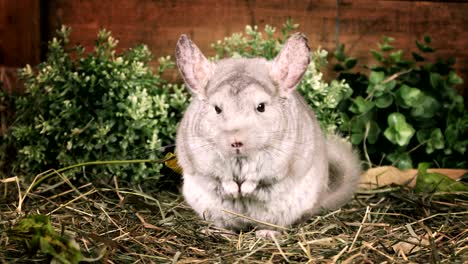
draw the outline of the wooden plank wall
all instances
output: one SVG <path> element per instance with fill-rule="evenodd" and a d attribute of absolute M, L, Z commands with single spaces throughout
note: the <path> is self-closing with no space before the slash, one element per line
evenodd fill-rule
<path fill-rule="evenodd" d="M 299 30 L 308 35 L 311 47 L 322 46 L 330 51 L 334 49 L 337 41 L 347 44 L 348 53 L 359 58 L 364 62 L 368 62 L 370 58 L 369 49 L 376 47 L 376 43 L 384 35 L 396 38 L 396 45 L 405 50 L 414 50 L 414 41 L 429 33 L 433 38 L 433 45 L 441 56 L 457 56 L 457 70 L 465 80 L 462 90 L 468 91 L 468 40 L 465 36 L 468 25 L 468 1 L 421 1 L 399 0 L 292 0 L 288 1 L 276 0 L 255 1 L 201 0 L 186 1 L 182 0 L 102 0 L 98 1 L 86 0 L 77 1 L 65 0 L 52 0 L 48 1 L 30 0 L 15 1 L 0 0 L 0 57 L 0 64 L 19 67 L 25 63 L 36 63 L 40 51 L 29 53 L 27 52 L 44 44 L 63 23 L 73 27 L 72 43 L 80 43 L 88 48 L 92 46 L 98 30 L 103 27 L 112 31 L 115 38 L 120 40 L 119 48 L 128 48 L 140 43 L 146 43 L 157 57 L 173 53 L 175 43 L 181 33 L 188 33 L 205 53 L 214 54 L 209 44 L 235 32 L 243 31 L 246 24 L 255 24 L 262 28 L 266 23 L 278 27 L 288 18 L 292 18 L 301 25 Z M 13 28 L 33 31 L 39 29 L 34 21 L 39 21 L 36 14 L 27 14 L 35 11 L 40 12 L 42 33 L 9 30 L 10 24 L 2 16 L 7 12 L 18 18 Z M 11 5 L 23 6 L 27 2 L 32 7 L 28 12 L 23 9 L 7 9 Z M 5 34 L 22 34 L 15 38 Z M 37 43 L 37 36 L 42 36 L 41 43 Z M 20 59 L 18 53 L 24 53 Z"/>
<path fill-rule="evenodd" d="M 0 0 L 0 65 L 15 67 L 23 66 L 27 63 L 35 64 L 39 62 L 40 58 L 40 38 L 39 1 L 35 0 L 24 0 L 18 1 L 4 0 Z"/>

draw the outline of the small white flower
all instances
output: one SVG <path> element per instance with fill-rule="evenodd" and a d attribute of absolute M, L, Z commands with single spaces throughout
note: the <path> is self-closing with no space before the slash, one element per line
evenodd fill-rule
<path fill-rule="evenodd" d="M 129 99 L 133 104 L 136 104 L 138 100 L 137 96 L 133 95 L 131 95 L 130 94 Z"/>

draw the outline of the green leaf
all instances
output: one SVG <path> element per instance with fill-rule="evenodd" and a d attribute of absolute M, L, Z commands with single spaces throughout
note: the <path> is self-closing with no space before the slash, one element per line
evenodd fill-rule
<path fill-rule="evenodd" d="M 389 126 L 384 132 L 384 136 L 391 142 L 400 146 L 404 146 L 408 145 L 411 139 L 415 132 L 414 128 L 406 122 L 406 118 L 400 113 L 394 112 L 388 116 L 387 122 Z"/>
<path fill-rule="evenodd" d="M 426 119 L 431 118 L 436 115 L 439 111 L 440 107 L 440 103 L 434 98 L 430 96 L 426 95 L 423 95 L 417 104 L 413 105 L 413 109 L 411 111 L 411 115 L 415 117 L 425 118 Z"/>
<path fill-rule="evenodd" d="M 364 137 L 364 134 L 362 133 L 352 133 L 350 137 L 350 142 L 354 145 L 359 145 L 362 141 Z"/>
<path fill-rule="evenodd" d="M 366 124 L 371 121 L 368 120 L 370 119 L 368 115 L 360 115 L 351 122 L 350 121 L 351 129 L 351 133 L 350 140 L 352 144 L 357 145 L 361 143 L 365 136 L 366 130 Z"/>
<path fill-rule="evenodd" d="M 346 58 L 344 51 L 345 49 L 345 45 L 343 44 L 339 44 L 336 50 L 335 51 L 334 55 L 336 59 L 340 62 L 344 62 Z"/>
<path fill-rule="evenodd" d="M 406 122 L 406 118 L 400 113 L 394 112 L 388 116 L 387 121 L 388 125 L 393 127 Z"/>
<path fill-rule="evenodd" d="M 445 148 L 444 150 L 444 154 L 449 155 L 451 155 L 453 153 L 452 149 L 448 148 Z"/>
<path fill-rule="evenodd" d="M 375 83 L 369 82 L 368 86 L 366 90 L 367 94 L 372 95 L 373 95 L 374 98 L 377 98 L 385 94 L 390 93 L 392 89 L 396 86 L 396 82 L 393 80 L 385 83 L 383 82 Z M 381 77 L 376 77 L 379 78 Z"/>
<path fill-rule="evenodd" d="M 394 49 L 395 48 L 391 45 L 387 43 L 383 43 L 385 44 L 379 44 L 379 49 L 384 52 L 390 51 Z"/>
<path fill-rule="evenodd" d="M 445 137 L 449 146 L 452 146 L 456 144 L 459 138 L 459 130 L 456 125 L 457 124 L 451 123 L 450 122 L 447 126 L 447 127 L 445 130 Z"/>
<path fill-rule="evenodd" d="M 390 43 L 394 42 L 394 38 L 386 36 L 383 37 L 383 42 L 382 44 L 378 44 L 379 48 L 381 51 L 386 52 L 394 49 L 394 48 Z"/>
<path fill-rule="evenodd" d="M 420 62 L 424 61 L 425 59 L 424 57 L 419 54 L 415 52 L 412 52 L 412 55 L 415 61 Z"/>
<path fill-rule="evenodd" d="M 433 130 L 431 134 L 431 141 L 430 143 L 434 145 L 435 149 L 443 149 L 445 145 L 444 142 L 444 137 L 440 128 L 437 128 Z"/>
<path fill-rule="evenodd" d="M 424 36 L 424 40 L 426 44 L 430 44 L 432 39 L 431 38 L 429 35 L 425 35 L 427 36 Z"/>
<path fill-rule="evenodd" d="M 373 108 L 375 104 L 373 102 L 365 100 L 363 97 L 359 96 L 357 98 L 353 100 L 353 104 L 350 106 L 349 110 L 354 113 L 357 114 L 363 114 L 369 111 Z"/>
<path fill-rule="evenodd" d="M 390 53 L 390 55 L 389 55 L 392 60 L 396 63 L 401 61 L 403 55 L 403 51 L 402 50 L 398 50 L 398 51 Z"/>
<path fill-rule="evenodd" d="M 406 106 L 417 106 L 421 101 L 424 95 L 419 89 L 410 87 L 405 84 L 400 87 L 400 88 L 397 93 L 398 95 L 402 100 Z"/>
<path fill-rule="evenodd" d="M 388 94 L 385 94 L 376 98 L 375 101 L 376 106 L 379 108 L 386 108 L 390 106 L 393 102 L 393 97 L 391 94 L 387 93 Z"/>
<path fill-rule="evenodd" d="M 369 94 L 371 94 L 377 97 L 381 96 L 387 89 L 386 85 L 380 84 L 382 83 L 376 84 L 369 83 L 367 88 L 366 91 Z"/>
<path fill-rule="evenodd" d="M 344 68 L 341 64 L 336 64 L 333 66 L 333 70 L 336 72 L 344 71 L 345 70 L 345 66 Z"/>
<path fill-rule="evenodd" d="M 383 81 L 385 77 L 385 73 L 384 72 L 380 72 L 372 71 L 371 72 L 369 76 L 369 82 L 373 84 L 377 84 Z"/>
<path fill-rule="evenodd" d="M 388 91 L 390 91 L 393 90 L 396 86 L 397 82 L 395 80 L 391 80 L 391 81 L 386 82 L 385 85 L 386 88 L 384 88 Z"/>
<path fill-rule="evenodd" d="M 425 44 L 423 44 L 416 40 L 416 45 L 420 51 L 424 52 L 425 53 L 433 52 L 435 50 L 429 46 Z"/>
<path fill-rule="evenodd" d="M 367 127 L 368 131 L 367 136 L 367 140 L 370 144 L 374 144 L 377 142 L 379 135 L 381 131 L 380 127 L 378 125 L 375 121 L 371 121 L 367 123 Z"/>
<path fill-rule="evenodd" d="M 426 171 L 429 169 L 430 165 L 429 163 L 420 163 L 418 166 L 418 174 L 416 180 L 416 184 L 414 188 L 415 191 L 421 193 L 433 193 L 444 192 L 442 198 L 447 198 L 464 197 L 465 200 L 468 196 L 468 186 L 461 181 L 456 181 L 450 178 L 443 174 L 431 172 Z"/>
<path fill-rule="evenodd" d="M 454 57 L 450 57 L 447 59 L 447 63 L 450 67 L 451 66 L 455 65 L 456 61 L 456 58 Z"/>
<path fill-rule="evenodd" d="M 79 248 L 74 240 L 64 235 L 62 235 L 53 229 L 50 219 L 50 217 L 43 215 L 29 215 L 21 220 L 7 232 L 8 235 L 11 240 L 18 240 L 22 242 L 27 246 L 28 254 L 33 255 L 39 251 L 43 254 L 55 258 L 63 263 L 79 263 L 83 258 L 79 249 Z"/>
<path fill-rule="evenodd" d="M 345 66 L 347 70 L 352 69 L 357 63 L 357 59 L 352 57 L 348 57 L 350 58 L 346 58 L 345 63 L 344 61 L 345 65 Z"/>
<path fill-rule="evenodd" d="M 463 79 L 457 75 L 454 71 L 450 71 L 450 72 L 448 76 L 448 80 L 449 84 L 454 85 L 455 85 L 463 84 Z"/>
<path fill-rule="evenodd" d="M 379 52 L 374 50 L 371 50 L 371 53 L 376 60 L 380 62 L 384 62 L 385 60 L 382 54 L 382 53 Z"/>
<path fill-rule="evenodd" d="M 424 132 L 420 132 L 425 135 L 417 135 L 417 137 L 425 137 L 427 141 L 426 148 L 426 153 L 430 154 L 434 152 L 434 150 L 439 149 L 444 149 L 445 145 L 444 137 L 440 128 L 433 129 L 429 136 L 426 134 L 428 134 L 427 130 Z M 420 134 L 419 130 L 417 134 Z"/>
<path fill-rule="evenodd" d="M 454 149 L 458 152 L 463 155 L 466 152 L 468 144 L 468 140 L 464 140 L 459 142 L 457 142 L 459 143 L 454 145 Z"/>
<path fill-rule="evenodd" d="M 419 129 L 421 130 L 417 131 L 416 136 L 419 143 L 424 144 L 428 142 L 425 142 L 429 139 L 431 131 L 429 130 L 431 129 Z"/>
<path fill-rule="evenodd" d="M 409 169 L 413 168 L 413 165 L 411 157 L 408 153 L 393 152 L 388 155 L 387 158 L 392 164 L 400 169 L 404 170 L 405 169 Z"/>
<path fill-rule="evenodd" d="M 442 82 L 442 78 L 440 74 L 438 73 L 431 72 L 430 75 L 430 80 L 431 86 L 435 89 L 437 89 L 441 82 Z"/>
<path fill-rule="evenodd" d="M 391 43 L 395 41 L 396 40 L 392 37 L 387 36 L 383 36 L 383 39 L 384 43 Z"/>

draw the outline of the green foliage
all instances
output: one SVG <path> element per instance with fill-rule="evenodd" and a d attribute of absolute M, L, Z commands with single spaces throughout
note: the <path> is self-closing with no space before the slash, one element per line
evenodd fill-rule
<path fill-rule="evenodd" d="M 427 55 L 436 51 L 430 46 L 431 38 L 426 36 L 422 42 L 416 41 L 418 52 L 412 52 L 412 59 L 405 58 L 403 50 L 397 50 L 393 45 L 394 38 L 384 37 L 377 50 L 371 50 L 371 54 L 378 64 L 373 66 L 364 66 L 368 70 L 362 74 L 355 69 L 356 59 L 345 55 L 345 45 L 340 45 L 334 55 L 338 63 L 333 67 L 339 74 L 338 79 L 345 80 L 353 89 L 352 99 L 343 105 L 345 123 L 341 128 L 343 132 L 348 133 L 353 144 L 360 147 L 370 164 L 391 163 L 401 168 L 409 168 L 421 162 L 433 162 L 436 166 L 447 167 L 464 167 L 468 165 L 465 156 L 468 143 L 468 113 L 465 108 L 463 99 L 453 87 L 464 82 L 455 72 L 453 68 L 455 60 L 451 58 L 446 60 L 440 59 L 434 62 L 427 61 Z"/>
<path fill-rule="evenodd" d="M 438 173 L 430 172 L 426 171 L 430 168 L 430 163 L 420 163 L 418 166 L 418 173 L 414 190 L 417 192 L 424 193 L 432 194 L 437 193 L 441 194 L 441 198 L 451 199 L 449 198 L 468 199 L 468 185 L 461 181 L 457 181 L 450 178 L 445 175 Z"/>
<path fill-rule="evenodd" d="M 263 33 L 259 31 L 257 26 L 246 25 L 245 34 L 241 32 L 235 33 L 228 37 L 225 37 L 223 41 L 219 40 L 211 45 L 216 51 L 216 55 L 215 59 L 226 57 L 232 57 L 236 58 L 241 57 L 247 58 L 264 57 L 269 60 L 273 59 L 279 52 L 283 44 L 295 29 L 299 28 L 299 24 L 294 24 L 292 20 L 290 19 L 286 21 L 281 30 L 281 35 L 275 38 L 276 28 L 266 24 L 263 35 Z"/>
<path fill-rule="evenodd" d="M 12 109 L 14 105 L 14 97 L 3 90 L 3 84 L 0 80 L 0 114 L 1 112 L 0 121 L 2 126 L 6 126 L 10 124 L 12 120 Z M 0 143 L 1 141 L 2 140 L 0 136 Z M 3 130 L 4 127 L 0 128 Z M 1 132 L 6 132 L 4 131 L 0 131 Z"/>
<path fill-rule="evenodd" d="M 117 55 L 115 50 L 117 42 L 107 30 L 100 31 L 93 51 L 87 54 L 82 47 L 76 46 L 70 50 L 66 49 L 69 40 L 70 28 L 63 27 L 49 44 L 47 59 L 34 70 L 28 64 L 19 74 L 25 83 L 26 94 L 15 99 L 17 115 L 7 139 L 18 150 L 13 169 L 24 171 L 31 176 L 47 169 L 64 167 L 74 164 L 88 161 L 142 158 L 155 159 L 161 154 L 161 146 L 173 143 L 176 125 L 188 101 L 188 97 L 183 86 L 167 83 L 161 76 L 165 69 L 175 66 L 169 57 L 160 59 L 157 73 L 153 72 L 149 64 L 152 57 L 147 47 L 142 45 Z M 111 174 L 134 180 L 158 176 L 160 165 L 139 164 L 110 167 L 94 167 L 87 172 Z"/>
<path fill-rule="evenodd" d="M 0 169 L 5 169 L 10 167 L 11 160 L 8 158 L 11 153 L 11 149 L 8 144 L 7 140 L 4 135 L 7 131 L 8 126 L 12 123 L 13 118 L 14 102 L 14 97 L 3 90 L 3 84 L 0 80 L 0 123 L 1 121 L 0 128 Z"/>
<path fill-rule="evenodd" d="M 327 52 L 321 48 L 311 53 L 311 62 L 304 76 L 302 81 L 297 88 L 314 110 L 319 121 L 324 129 L 330 133 L 334 133 L 343 122 L 342 118 L 337 108 L 339 104 L 350 96 L 352 92 L 349 86 L 343 81 L 334 80 L 330 83 L 324 82 L 320 68 L 327 65 Z M 259 31 L 257 26 L 246 26 L 245 33 L 236 33 L 231 36 L 212 44 L 217 53 L 215 59 L 226 57 L 263 57 L 269 60 L 274 59 L 280 50 L 284 42 L 298 26 L 288 19 L 281 29 L 281 34 L 276 34 L 276 28 L 266 25 L 263 33 Z"/>
<path fill-rule="evenodd" d="M 70 29 L 64 27 L 50 43 L 47 59 L 35 69 L 28 66 L 21 70 L 21 78 L 25 81 L 26 94 L 16 98 L 17 116 L 7 136 L 2 139 L 2 148 L 6 146 L 17 151 L 14 155 L 3 153 L 2 159 L 8 160 L 8 170 L 14 173 L 26 173 L 29 177 L 51 168 L 61 168 L 84 162 L 104 160 L 154 159 L 161 153 L 161 146 L 173 143 L 176 130 L 176 125 L 190 98 L 182 85 L 171 84 L 161 78 L 163 72 L 175 64 L 168 58 L 161 58 L 156 74 L 152 72 L 149 63 L 152 57 L 146 46 L 140 46 L 117 55 L 115 51 L 117 41 L 105 30 L 99 32 L 94 49 L 91 53 L 86 53 L 82 47 L 76 46 L 68 49 Z M 323 80 L 319 68 L 326 64 L 326 51 L 320 49 L 311 54 L 312 61 L 298 89 L 315 110 L 318 118 L 322 125 L 327 131 L 334 132 L 343 121 L 336 108 L 339 103 L 351 95 L 351 90 L 344 81 L 334 81 L 327 83 Z M 289 19 L 284 25 L 278 38 L 275 28 L 267 25 L 263 34 L 256 26 L 247 26 L 245 34 L 238 33 L 217 42 L 212 45 L 217 52 L 216 60 L 222 57 L 264 57 L 271 60 L 276 56 L 284 42 L 298 26 Z M 122 178 L 137 180 L 150 176 L 157 176 L 161 165 L 143 163 L 138 165 L 125 165 L 104 167 L 86 167 L 86 173 L 118 175 Z"/>
<path fill-rule="evenodd" d="M 41 253 L 46 255 L 51 259 L 51 263 L 62 263 L 67 264 L 78 263 L 84 259 L 76 242 L 68 236 L 59 234 L 54 230 L 49 217 L 44 215 L 31 215 L 21 220 L 11 229 L 6 232 L 11 240 L 21 242 L 24 246 L 27 253 L 31 256 Z"/>

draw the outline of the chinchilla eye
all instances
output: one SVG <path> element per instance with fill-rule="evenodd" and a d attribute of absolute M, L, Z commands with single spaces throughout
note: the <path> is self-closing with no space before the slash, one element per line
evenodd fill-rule
<path fill-rule="evenodd" d="M 217 106 L 214 106 L 214 108 L 217 114 L 220 114 L 222 111 L 222 109 Z"/>
<path fill-rule="evenodd" d="M 256 110 L 259 112 L 264 112 L 265 110 L 265 103 L 260 103 L 259 105 L 258 103 Z"/>

